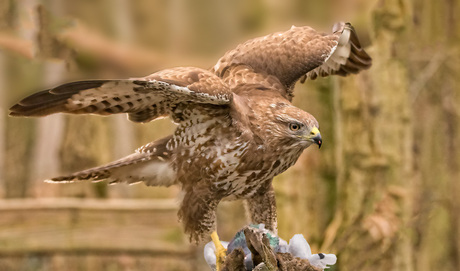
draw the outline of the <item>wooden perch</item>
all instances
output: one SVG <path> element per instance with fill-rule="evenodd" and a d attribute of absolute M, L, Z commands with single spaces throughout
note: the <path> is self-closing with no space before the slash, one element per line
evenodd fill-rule
<path fill-rule="evenodd" d="M 113 254 L 148 255 L 158 257 L 166 256 L 185 261 L 193 256 L 193 248 L 183 236 L 181 227 L 177 222 L 177 203 L 173 200 L 148 200 L 112 199 L 108 200 L 65 198 L 52 198 L 48 199 L 0 199 L 0 256 L 19 256 L 34 253 L 51 255 L 56 254 Z"/>

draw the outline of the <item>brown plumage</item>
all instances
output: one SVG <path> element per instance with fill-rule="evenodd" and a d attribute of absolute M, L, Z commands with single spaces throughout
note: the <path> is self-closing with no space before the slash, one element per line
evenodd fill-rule
<path fill-rule="evenodd" d="M 131 155 L 106 165 L 51 179 L 52 183 L 84 180 L 107 180 L 111 182 L 144 182 L 150 186 L 180 184 L 185 193 L 179 212 L 186 231 L 193 240 L 199 241 L 206 234 L 215 229 L 215 209 L 222 199 L 245 199 L 251 223 L 264 223 L 269 230 L 276 232 L 276 208 L 272 179 L 294 164 L 304 149 L 313 144 L 321 145 L 318 122 L 312 115 L 291 105 L 293 85 L 302 77 L 312 79 L 333 74 L 346 75 L 371 67 L 371 59 L 361 47 L 351 24 L 337 23 L 332 34 L 319 33 L 309 27 L 294 27 L 284 33 L 277 33 L 247 41 L 224 55 L 210 71 L 192 67 L 167 69 L 142 78 L 122 80 L 94 80 L 69 83 L 31 95 L 12 107 L 10 116 L 43 116 L 60 112 L 76 114 L 95 114 L 104 115 L 127 112 L 129 120 L 136 122 L 148 122 L 167 115 L 178 125 L 173 135 L 148 144 Z"/>

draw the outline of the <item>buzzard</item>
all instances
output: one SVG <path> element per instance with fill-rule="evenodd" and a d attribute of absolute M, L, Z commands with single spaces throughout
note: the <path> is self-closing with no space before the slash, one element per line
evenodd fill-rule
<path fill-rule="evenodd" d="M 50 182 L 69 182 L 85 180 L 134 183 L 141 182 L 151 186 L 168 186 L 178 184 L 185 193 L 178 214 L 190 239 L 199 242 L 207 234 L 212 233 L 213 240 L 217 239 L 215 216 L 216 207 L 221 200 L 244 199 L 251 222 L 265 224 L 266 228 L 276 233 L 277 222 L 275 198 L 272 183 L 273 177 L 285 171 L 295 163 L 304 149 L 313 144 L 321 146 L 322 141 L 317 120 L 310 114 L 291 104 L 293 88 L 297 81 L 336 74 L 344 76 L 351 73 L 356 73 L 371 66 L 371 59 L 361 46 L 354 29 L 349 23 L 336 23 L 331 34 L 320 33 L 309 27 L 293 27 L 289 30 L 249 40 L 224 54 L 210 70 L 193 67 L 181 67 L 163 70 L 145 77 L 119 80 L 95 80 L 72 82 L 30 95 L 10 108 L 10 116 L 42 116 L 58 113 L 111 115 L 126 112 L 130 121 L 143 123 L 167 116 L 178 125 L 173 134 L 139 148 L 135 153 L 111 163 L 64 176 L 52 178 Z"/>

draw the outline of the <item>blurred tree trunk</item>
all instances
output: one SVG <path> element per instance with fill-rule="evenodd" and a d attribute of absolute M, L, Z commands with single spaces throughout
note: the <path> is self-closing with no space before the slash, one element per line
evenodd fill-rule
<path fill-rule="evenodd" d="M 9 158 L 5 160 L 5 197 L 23 197 L 27 195 L 29 190 L 30 185 L 29 181 L 30 173 L 29 169 L 30 163 L 30 149 L 34 131 L 33 122 L 29 120 L 18 121 L 18 125 L 9 125 L 18 120 L 7 119 L 6 141 L 7 142 L 6 155 Z M 5 20 L 14 31 L 19 40 L 24 42 L 26 52 L 25 53 L 28 57 L 32 57 L 36 55 L 37 47 L 37 42 L 38 24 L 36 11 L 37 1 L 33 0 L 21 1 L 21 5 L 15 5 L 11 2 L 8 11 L 17 13 L 16 17 L 5 15 Z M 5 82 L 8 88 L 12 86 L 22 89 L 31 88 L 37 76 L 39 65 L 31 63 L 30 59 L 20 58 L 19 61 L 12 61 L 10 70 L 14 71 L 11 78 Z M 20 96 L 13 92 L 17 99 Z M 12 97 L 7 97 L 9 101 Z"/>
<path fill-rule="evenodd" d="M 64 122 L 64 118 L 62 114 L 58 114 L 43 118 L 37 119 L 37 126 L 35 134 L 35 145 L 31 157 L 32 161 L 31 170 L 31 185 L 33 185 L 33 194 L 37 197 L 49 197 L 58 196 L 59 190 L 59 186 L 47 184 L 42 182 L 48 178 L 58 175 L 60 171 L 60 166 L 59 151 L 62 141 Z M 66 70 L 63 60 L 55 60 L 53 61 L 48 61 L 44 63 L 44 86 L 50 86 L 57 85 L 62 82 L 63 75 Z"/>
<path fill-rule="evenodd" d="M 60 165 L 59 152 L 62 141 L 64 125 L 64 118 L 62 114 L 58 114 L 43 118 L 36 119 L 36 127 L 34 145 L 31 155 L 31 172 L 30 181 L 31 185 L 30 189 L 32 194 L 36 197 L 48 197 L 59 196 L 60 186 L 52 185 L 43 182 L 44 180 L 57 175 L 60 173 Z M 55 16 L 62 16 L 63 11 L 62 6 L 58 1 L 48 1 L 46 6 L 42 6 L 38 1 L 32 11 L 36 14 L 38 29 L 36 38 L 37 42 L 36 56 L 45 60 L 41 62 L 41 79 L 38 83 L 37 88 L 44 87 L 51 87 L 59 84 L 64 81 L 66 73 L 66 68 L 65 61 L 58 58 L 61 51 L 61 45 L 55 41 L 55 37 L 51 28 L 52 22 L 51 13 Z"/>
<path fill-rule="evenodd" d="M 126 46 L 132 45 L 133 34 L 133 30 L 131 12 L 131 6 L 129 0 L 119 0 L 115 1 L 107 1 L 107 7 L 110 11 L 110 19 L 114 28 L 114 33 L 118 42 L 123 45 Z M 120 114 L 110 117 L 113 137 L 113 156 L 116 160 L 132 153 L 136 147 L 135 144 L 134 124 L 128 121 L 125 114 Z M 125 185 L 120 185 L 113 189 L 111 196 L 120 197 L 128 197 L 133 190 L 126 189 Z"/>
<path fill-rule="evenodd" d="M 414 249 L 417 255 L 416 264 L 416 270 L 426 271 L 435 269 L 442 265 L 445 270 L 460 270 L 460 189 L 459 180 L 460 150 L 459 141 L 460 113 L 458 109 L 460 102 L 460 66 L 458 60 L 460 56 L 459 44 L 460 38 L 460 21 L 457 15 L 460 11 L 459 1 L 432 1 L 424 0 L 415 2 L 414 15 L 415 28 L 413 32 L 413 43 L 409 55 L 413 61 L 411 67 L 415 76 L 413 87 L 411 84 L 414 115 L 417 119 L 414 131 L 416 157 L 415 162 L 415 167 L 418 172 L 416 176 L 417 185 L 414 189 L 416 196 L 414 200 Z"/>
<path fill-rule="evenodd" d="M 337 186 L 338 196 L 334 218 L 327 231 L 323 247 L 332 246 L 338 254 L 339 270 L 407 270 L 412 270 L 412 251 L 409 236 L 404 229 L 408 226 L 411 200 L 409 192 L 412 187 L 413 170 L 412 135 L 411 117 L 407 70 L 400 59 L 394 54 L 394 50 L 403 50 L 404 44 L 403 34 L 410 30 L 406 28 L 410 23 L 410 5 L 408 1 L 384 0 L 378 1 L 373 12 L 374 31 L 373 46 L 370 52 L 373 57 L 373 66 L 370 71 L 346 80 L 341 80 L 340 90 L 336 94 L 339 100 L 337 117 L 339 121 L 336 132 L 339 140 L 337 147 Z"/>
<path fill-rule="evenodd" d="M 5 179 L 6 175 L 5 173 L 6 143 L 6 100 L 7 102 L 6 96 L 6 92 L 2 90 L 7 88 L 6 79 L 6 66 L 7 68 L 5 57 L 2 51 L 0 51 L 0 198 L 3 198 L 5 194 L 5 189 L 4 191 L 6 181 Z"/>
<path fill-rule="evenodd" d="M 460 193 L 460 131 L 460 111 L 458 107 L 460 103 L 460 97 L 459 93 L 460 79 L 449 76 L 446 81 L 446 85 L 443 94 L 444 98 L 442 102 L 446 121 L 445 131 L 448 136 L 446 144 L 446 154 L 448 178 L 450 184 L 447 188 L 450 192 L 448 203 L 448 210 L 450 214 L 450 223 L 452 231 L 452 238 L 448 238 L 451 242 L 453 259 L 452 267 L 457 270 L 460 270 L 460 201 L 459 197 Z M 455 61 L 453 69 L 458 72 L 455 74 L 460 74 L 460 63 Z"/>
<path fill-rule="evenodd" d="M 114 156 L 114 146 L 119 150 L 117 154 L 121 156 L 124 151 L 123 146 L 128 146 L 132 142 L 127 142 L 121 147 L 114 143 L 118 135 L 117 125 L 112 125 L 116 122 L 111 118 L 88 116 L 65 116 L 66 120 L 66 125 L 64 129 L 64 140 L 61 146 L 60 155 L 62 165 L 61 174 L 67 174 L 103 164 L 113 160 Z M 83 18 L 90 18 L 93 14 L 89 10 L 98 10 L 98 26 L 103 26 L 109 25 L 108 29 L 112 30 L 112 36 L 116 35 L 116 31 L 118 26 L 114 12 L 117 7 L 106 1 L 93 2 L 88 6 L 82 5 L 80 9 L 76 9 L 77 14 Z M 105 182 L 94 184 L 90 182 L 79 182 L 61 186 L 62 191 L 61 196 L 95 197 L 107 197 L 108 189 Z M 103 70 L 98 73 L 94 71 L 97 77 L 112 78 L 120 76 L 112 70 Z M 65 2 L 65 10 L 69 10 L 76 3 Z M 90 65 L 79 67 L 84 73 L 86 68 L 90 69 L 95 68 Z M 89 58 L 84 60 L 89 62 L 93 61 L 90 56 L 83 56 Z M 70 72 L 80 72 L 78 70 Z"/>

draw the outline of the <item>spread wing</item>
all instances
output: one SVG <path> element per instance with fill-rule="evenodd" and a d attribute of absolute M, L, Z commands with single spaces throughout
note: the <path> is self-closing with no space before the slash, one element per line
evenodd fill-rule
<path fill-rule="evenodd" d="M 371 59 L 361 46 L 353 27 L 348 23 L 338 23 L 334 25 L 332 34 L 321 33 L 308 26 L 302 27 L 292 27 L 289 31 L 274 33 L 266 36 L 253 39 L 239 45 L 233 50 L 229 51 L 219 60 L 212 70 L 219 76 L 225 77 L 234 66 L 244 65 L 250 67 L 256 73 L 277 77 L 282 85 L 287 89 L 291 89 L 295 82 L 303 76 L 313 79 L 319 76 L 325 76 L 333 74 L 344 75 L 351 73 L 356 73 L 371 66 Z"/>
<path fill-rule="evenodd" d="M 10 108 L 10 116 L 43 116 L 59 112 L 77 114 L 95 114 L 104 115 L 120 113 L 127 113 L 130 120 L 137 122 L 147 122 L 163 116 L 168 116 L 179 103 L 192 103 L 221 105 L 230 104 L 231 92 L 224 82 L 211 72 L 202 69 L 191 67 L 187 68 L 183 67 L 164 70 L 142 78 L 138 78 L 119 80 L 96 80 L 72 82 L 33 94 L 25 98 Z"/>

